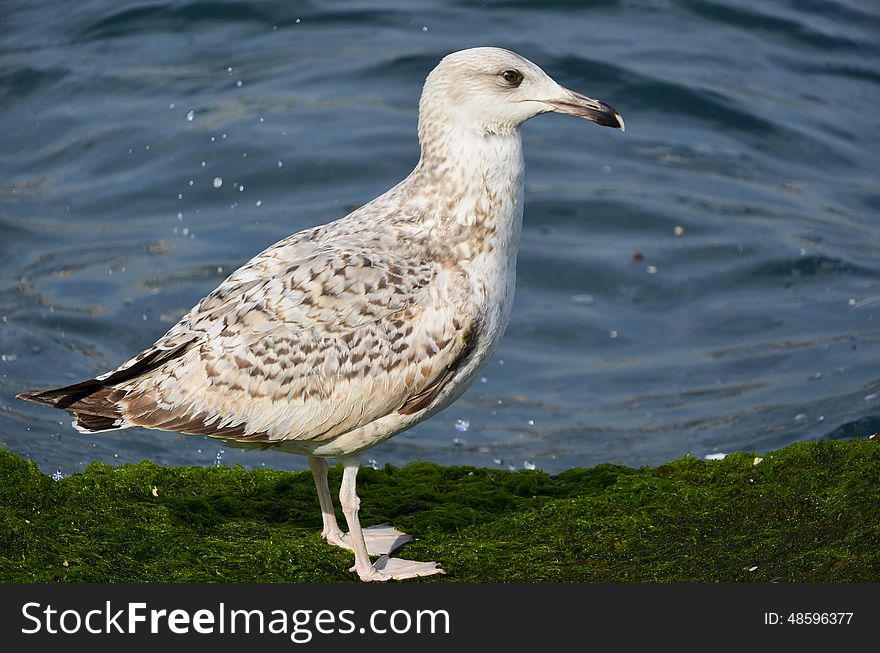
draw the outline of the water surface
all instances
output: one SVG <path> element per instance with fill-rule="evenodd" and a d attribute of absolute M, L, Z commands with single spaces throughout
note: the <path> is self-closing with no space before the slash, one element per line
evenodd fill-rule
<path fill-rule="evenodd" d="M 92 2 L 3 3 L 0 24 L 0 444 L 66 476 L 96 460 L 304 468 L 304 459 L 275 452 L 240 452 L 211 439 L 140 430 L 85 436 L 72 431 L 67 414 L 14 400 L 17 392 L 69 383 L 103 372 L 153 342 L 205 293 L 261 249 L 292 232 L 340 217 L 398 182 L 417 162 L 416 108 L 423 77 L 445 53 L 478 44 L 508 47 L 532 59 L 562 84 L 613 104 L 626 118 L 625 134 L 561 116 L 543 116 L 524 126 L 527 201 L 513 320 L 495 358 L 469 393 L 447 411 L 369 452 L 376 464 L 416 461 L 555 470 L 600 463 L 657 464 L 682 455 L 779 448 L 797 440 L 865 436 L 880 429 L 880 255 L 878 167 L 880 84 L 880 11 L 861 0 L 659 0 L 428 2 L 411 5 L 386 2 Z"/>

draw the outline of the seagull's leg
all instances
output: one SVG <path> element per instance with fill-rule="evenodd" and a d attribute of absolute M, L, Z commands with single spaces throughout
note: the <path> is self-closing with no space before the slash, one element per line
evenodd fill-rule
<path fill-rule="evenodd" d="M 403 579 L 430 575 L 445 572 L 437 567 L 437 563 L 423 563 L 391 558 L 384 554 L 375 564 L 371 564 L 363 532 L 360 525 L 358 516 L 360 500 L 356 493 L 356 479 L 359 468 L 359 456 L 341 459 L 344 466 L 343 477 L 340 492 L 340 501 L 349 529 L 350 538 L 355 557 L 355 565 L 349 570 L 357 573 L 362 581 L 382 581 L 392 579 Z"/>
<path fill-rule="evenodd" d="M 360 500 L 356 493 L 356 478 L 359 468 L 359 457 L 355 456 L 341 460 L 344 466 L 343 477 L 340 490 L 340 501 L 344 515 L 348 524 L 352 547 L 355 555 L 355 565 L 349 570 L 357 572 L 361 580 L 365 581 L 378 580 L 385 580 L 375 569 L 371 563 L 359 521 L 358 515 Z"/>
<path fill-rule="evenodd" d="M 323 526 L 321 537 L 329 543 L 353 551 L 350 534 L 341 532 L 337 522 L 328 483 L 328 473 L 329 465 L 326 459 L 314 456 L 309 456 L 309 463 L 313 476 L 322 512 Z M 382 524 L 364 529 L 363 533 L 368 552 L 372 555 L 380 555 L 387 554 L 414 538 L 387 524 Z"/>
<path fill-rule="evenodd" d="M 326 459 L 314 456 L 309 456 L 309 462 L 317 492 L 322 513 L 323 529 L 320 536 L 329 543 L 345 548 L 350 548 L 343 540 L 343 534 L 338 525 L 336 518 L 328 483 L 328 474 L 329 464 Z"/>

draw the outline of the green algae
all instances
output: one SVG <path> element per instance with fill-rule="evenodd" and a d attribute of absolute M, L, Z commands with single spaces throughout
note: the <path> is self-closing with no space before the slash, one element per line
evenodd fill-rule
<path fill-rule="evenodd" d="M 506 471 L 415 463 L 402 468 L 362 469 L 358 479 L 362 524 L 389 522 L 419 538 L 398 551 L 404 558 L 441 561 L 447 575 L 414 582 L 877 582 L 880 575 L 880 441 L 873 439 L 796 444 L 767 454 L 755 465 L 756 454 L 733 454 L 718 462 L 687 457 L 656 468 L 633 469 L 611 465 L 569 470 L 554 477 L 538 471 Z M 0 582 L 356 582 L 351 555 L 320 540 L 321 517 L 310 473 L 234 468 L 160 467 L 148 462 L 116 467 L 95 463 L 84 472 L 56 482 L 19 457 L 0 450 Z M 340 484 L 341 468 L 331 468 L 331 488 Z"/>

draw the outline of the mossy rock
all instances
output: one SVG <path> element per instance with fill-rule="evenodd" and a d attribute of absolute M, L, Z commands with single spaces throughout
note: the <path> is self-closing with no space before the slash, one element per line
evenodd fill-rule
<path fill-rule="evenodd" d="M 358 481 L 362 524 L 389 522 L 419 538 L 399 551 L 408 559 L 441 561 L 447 575 L 414 582 L 725 582 L 736 581 L 829 582 L 880 582 L 880 443 L 873 439 L 796 444 L 767 454 L 756 464 L 756 454 L 733 454 L 718 462 L 687 457 L 656 468 L 633 469 L 611 465 L 569 470 L 554 477 L 534 470 L 513 472 L 422 463 L 361 470 Z M 160 467 L 148 462 L 116 467 L 95 463 L 84 472 L 55 482 L 30 462 L 0 450 L 0 580 L 6 582 L 356 582 L 351 555 L 320 540 L 321 517 L 310 473 L 234 468 Z M 341 467 L 331 469 L 331 487 L 340 483 Z"/>

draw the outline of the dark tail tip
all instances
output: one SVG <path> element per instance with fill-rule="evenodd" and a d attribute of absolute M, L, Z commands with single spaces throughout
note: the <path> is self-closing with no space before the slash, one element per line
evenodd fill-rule
<path fill-rule="evenodd" d="M 104 387 L 96 380 L 90 380 L 71 386 L 39 392 L 27 392 L 16 395 L 17 398 L 68 410 L 77 418 L 76 427 L 82 431 L 102 431 L 120 428 L 123 422 L 122 416 L 114 402 L 107 398 L 113 388 Z"/>

